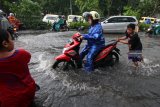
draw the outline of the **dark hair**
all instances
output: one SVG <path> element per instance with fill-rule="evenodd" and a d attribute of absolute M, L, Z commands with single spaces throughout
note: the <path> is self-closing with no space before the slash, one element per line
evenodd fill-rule
<path fill-rule="evenodd" d="M 97 24 L 98 22 L 99 24 L 99 20 L 98 19 L 96 20 L 92 20 L 92 22 L 91 26 L 93 26 Z"/>
<path fill-rule="evenodd" d="M 60 16 L 59 14 L 59 18 L 62 18 L 61 14 Z"/>
<path fill-rule="evenodd" d="M 132 24 L 132 23 L 128 25 L 127 28 L 131 28 L 131 29 L 135 30 L 135 24 Z"/>
<path fill-rule="evenodd" d="M 9 39 L 9 32 L 6 30 L 0 29 L 0 50 L 2 50 L 4 48 L 2 43 L 4 42 L 2 41 L 7 41 L 8 43 Z"/>

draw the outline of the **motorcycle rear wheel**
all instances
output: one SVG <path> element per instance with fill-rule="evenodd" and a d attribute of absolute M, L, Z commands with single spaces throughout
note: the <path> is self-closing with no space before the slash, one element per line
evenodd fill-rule
<path fill-rule="evenodd" d="M 115 64 L 119 62 L 119 57 L 118 53 L 114 52 L 111 52 L 106 58 L 105 60 L 106 64 L 110 66 L 114 66 Z"/>
<path fill-rule="evenodd" d="M 14 33 L 16 34 L 12 34 L 14 35 L 14 39 L 17 40 L 19 36 L 18 33 Z"/>

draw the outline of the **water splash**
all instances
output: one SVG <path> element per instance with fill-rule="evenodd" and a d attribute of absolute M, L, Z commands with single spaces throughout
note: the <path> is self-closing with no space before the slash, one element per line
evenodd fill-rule
<path fill-rule="evenodd" d="M 145 64 L 149 64 L 153 62 L 152 61 L 146 58 L 143 59 L 143 60 Z"/>
<path fill-rule="evenodd" d="M 86 91 L 96 91 L 101 89 L 101 86 L 98 87 L 94 87 L 88 86 L 88 84 L 84 82 L 80 83 L 81 82 L 76 83 L 72 81 L 68 81 L 67 78 L 69 77 L 65 76 L 67 77 L 63 78 L 63 83 L 62 81 L 63 86 L 68 87 L 66 88 L 70 91 L 80 90 L 79 91 L 85 90 Z"/>
<path fill-rule="evenodd" d="M 146 75 L 149 76 L 153 75 L 157 73 L 159 68 L 160 68 L 160 64 L 146 63 L 142 63 L 141 66 L 142 66 L 142 70 L 141 71 L 142 75 Z"/>
<path fill-rule="evenodd" d="M 151 75 L 157 74 L 158 70 L 159 72 L 160 64 L 156 63 L 149 59 L 145 58 L 144 57 L 143 62 L 139 63 L 139 67 L 137 69 L 132 63 L 131 65 L 131 60 L 128 64 L 128 67 L 129 65 L 128 70 L 129 74 L 132 74 L 133 72 L 139 74 L 139 75 L 148 76 L 153 76 Z"/>
<path fill-rule="evenodd" d="M 160 68 L 160 64 L 153 62 L 153 61 L 146 58 L 144 58 L 143 63 L 140 64 L 141 69 L 140 70 L 141 74 L 145 76 L 149 76 L 153 75 L 157 73 L 159 68 Z"/>
<path fill-rule="evenodd" d="M 38 58 L 39 63 L 40 62 L 38 67 L 35 69 L 39 72 L 46 70 L 48 67 L 49 69 L 49 62 L 47 60 L 43 60 L 43 58 L 44 54 L 40 54 Z"/>

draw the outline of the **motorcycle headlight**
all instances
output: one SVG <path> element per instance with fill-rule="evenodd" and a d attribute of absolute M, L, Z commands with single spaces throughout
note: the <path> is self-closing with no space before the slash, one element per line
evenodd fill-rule
<path fill-rule="evenodd" d="M 73 41 L 73 39 L 69 39 L 68 43 L 70 43 L 70 45 Z"/>

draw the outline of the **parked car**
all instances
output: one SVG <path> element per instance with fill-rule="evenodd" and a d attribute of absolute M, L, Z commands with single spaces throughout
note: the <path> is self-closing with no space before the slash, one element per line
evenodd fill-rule
<path fill-rule="evenodd" d="M 135 16 L 111 16 L 113 17 L 109 17 L 109 18 L 102 22 L 101 23 L 104 33 L 125 33 L 126 32 L 127 26 L 128 24 L 132 23 L 136 25 L 137 25 L 136 28 L 136 29 L 138 33 L 138 21 Z"/>
<path fill-rule="evenodd" d="M 58 19 L 59 15 L 47 14 L 46 14 L 43 19 L 42 21 L 48 23 L 48 22 L 53 24 L 57 19 Z"/>
<path fill-rule="evenodd" d="M 155 20 L 159 23 L 160 23 L 160 19 Z"/>
<path fill-rule="evenodd" d="M 156 18 L 148 17 L 141 17 L 140 21 L 138 22 L 143 23 L 145 23 L 148 18 L 150 20 L 152 24 L 156 21 Z"/>
<path fill-rule="evenodd" d="M 77 20 L 78 21 L 83 21 L 83 17 L 79 15 L 68 15 L 67 22 L 68 23 L 74 22 L 73 21 L 76 16 Z"/>

